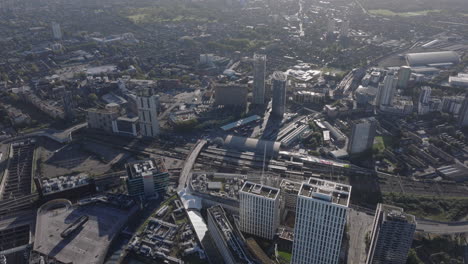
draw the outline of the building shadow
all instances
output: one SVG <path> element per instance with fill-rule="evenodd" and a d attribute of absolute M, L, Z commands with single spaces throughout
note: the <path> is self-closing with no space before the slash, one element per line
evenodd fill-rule
<path fill-rule="evenodd" d="M 351 204 L 361 206 L 366 208 L 375 209 L 378 203 L 382 202 L 382 194 L 380 186 L 379 179 L 377 175 L 353 175 L 352 173 L 349 177 L 349 181 L 352 188 L 351 200 Z"/>

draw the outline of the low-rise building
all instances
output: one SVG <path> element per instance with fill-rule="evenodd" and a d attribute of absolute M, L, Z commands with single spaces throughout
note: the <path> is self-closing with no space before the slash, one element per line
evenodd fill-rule
<path fill-rule="evenodd" d="M 412 99 L 413 98 L 401 96 L 396 98 L 395 98 L 393 102 L 393 105 L 389 106 L 383 105 L 380 108 L 381 111 L 389 114 L 402 115 L 408 115 L 412 113 L 414 107 Z"/>
<path fill-rule="evenodd" d="M 42 179 L 35 179 L 40 194 L 44 199 L 49 200 L 61 198 L 75 199 L 82 196 L 91 194 L 95 192 L 95 187 L 94 180 L 87 175 L 82 173 L 77 175 L 67 175 L 54 178 Z"/>
<path fill-rule="evenodd" d="M 456 76 L 450 76 L 449 79 L 449 83 L 451 86 L 458 87 L 468 87 L 468 74 L 464 73 L 460 73 Z"/>
<path fill-rule="evenodd" d="M 31 92 L 26 92 L 22 94 L 25 100 L 33 105 L 41 111 L 48 115 L 49 116 L 55 119 L 65 119 L 65 113 L 62 106 L 60 106 L 55 102 L 41 99 L 33 93 Z"/>
<path fill-rule="evenodd" d="M 468 181 L 468 167 L 465 166 L 461 164 L 456 163 L 456 164 L 445 166 L 440 167 L 436 169 L 436 173 L 446 179 L 449 180 L 453 181 L 460 182 Z"/>
<path fill-rule="evenodd" d="M 295 102 L 303 104 L 306 103 L 323 103 L 325 100 L 325 94 L 323 93 L 314 92 L 310 91 L 296 91 L 295 93 L 294 91 L 293 97 Z"/>

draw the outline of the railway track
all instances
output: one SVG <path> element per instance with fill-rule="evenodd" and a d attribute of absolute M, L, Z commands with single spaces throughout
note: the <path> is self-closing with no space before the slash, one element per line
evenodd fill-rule
<path fill-rule="evenodd" d="M 179 147 L 172 148 L 171 150 L 162 150 L 154 148 L 149 148 L 139 145 L 129 146 L 128 144 L 119 142 L 114 140 L 107 140 L 102 138 L 98 138 L 94 136 L 87 135 L 83 137 L 89 141 L 106 146 L 116 149 L 124 150 L 133 153 L 138 154 L 157 155 L 163 157 L 167 157 L 181 160 L 185 159 L 189 151 L 187 149 Z"/>

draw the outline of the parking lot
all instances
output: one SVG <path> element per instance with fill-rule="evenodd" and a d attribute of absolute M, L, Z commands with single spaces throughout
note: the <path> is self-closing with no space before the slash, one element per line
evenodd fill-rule
<path fill-rule="evenodd" d="M 111 168 L 110 164 L 105 163 L 96 155 L 87 151 L 79 143 L 74 143 L 66 145 L 62 145 L 47 139 L 44 139 L 38 148 L 38 152 L 41 163 L 41 173 L 43 177 L 50 177 L 48 178 L 56 177 L 72 173 L 83 172 L 92 175 L 97 175 L 106 173 Z"/>

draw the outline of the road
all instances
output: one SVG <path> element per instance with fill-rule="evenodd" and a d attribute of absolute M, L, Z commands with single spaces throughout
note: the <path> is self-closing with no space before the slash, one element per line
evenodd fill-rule
<path fill-rule="evenodd" d="M 355 0 L 355 1 L 366 15 L 370 15 L 368 12 L 359 0 Z"/>
<path fill-rule="evenodd" d="M 416 230 L 420 232 L 430 233 L 435 234 L 455 234 L 468 233 L 468 221 L 464 222 L 451 222 L 453 223 L 445 222 L 447 223 L 442 222 L 438 222 L 422 219 L 417 219 L 417 226 Z"/>
<path fill-rule="evenodd" d="M 186 187 L 188 183 L 189 179 L 190 172 L 192 171 L 194 164 L 203 147 L 206 145 L 207 141 L 205 140 L 199 140 L 196 144 L 192 149 L 187 158 L 181 171 L 179 179 L 179 184 L 177 190 L 178 191 L 180 191 Z"/>
<path fill-rule="evenodd" d="M 439 222 L 426 219 L 418 218 L 416 220 L 417 224 L 416 229 L 417 232 L 421 232 L 441 235 L 448 234 L 446 235 L 455 234 L 459 234 L 468 233 L 468 221 L 458 222 Z M 364 208 L 357 206 L 351 205 L 351 212 L 359 212 L 359 214 L 366 214 L 373 218 L 374 212 L 368 208 Z"/>

